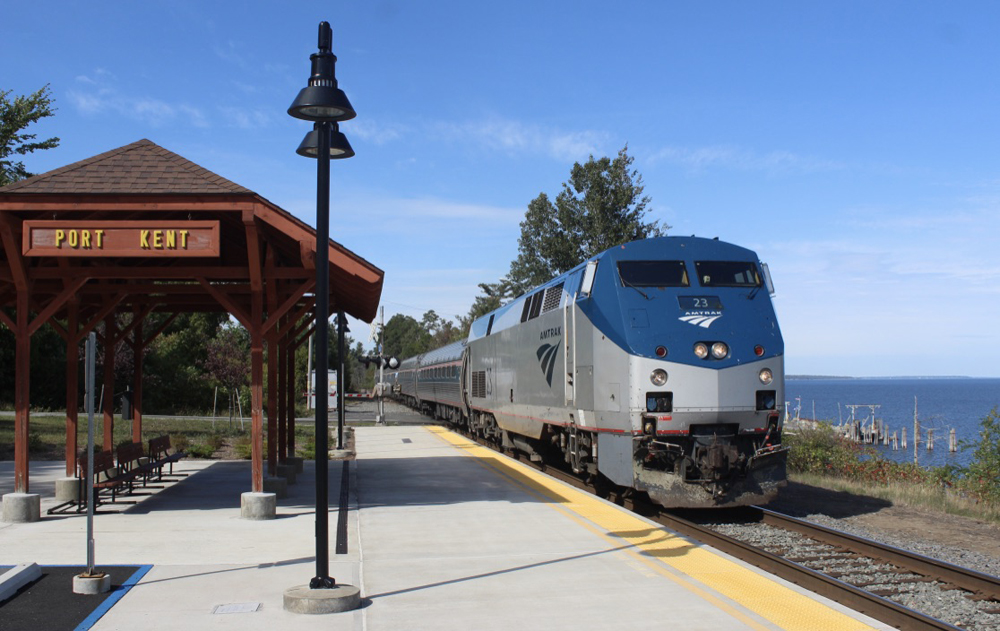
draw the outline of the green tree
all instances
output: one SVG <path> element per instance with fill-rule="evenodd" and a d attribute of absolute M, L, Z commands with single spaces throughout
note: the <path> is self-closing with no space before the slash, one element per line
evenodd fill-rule
<path fill-rule="evenodd" d="M 12 101 L 7 98 L 11 91 L 0 91 L 0 186 L 4 186 L 31 176 L 23 162 L 12 159 L 12 156 L 23 156 L 37 150 L 50 149 L 58 146 L 60 139 L 55 137 L 35 142 L 36 134 L 22 133 L 25 128 L 42 118 L 53 116 L 55 111 L 51 106 L 53 101 L 49 91 L 50 86 L 46 85 L 29 96 L 17 96 Z"/>
<path fill-rule="evenodd" d="M 206 359 L 201 365 L 217 384 L 225 388 L 229 398 L 229 425 L 232 429 L 233 414 L 238 407 L 236 401 L 240 388 L 248 384 L 251 372 L 250 355 L 250 334 L 242 325 L 226 323 L 220 328 L 217 337 L 207 340 L 206 349 Z"/>
<path fill-rule="evenodd" d="M 497 289 L 504 290 L 503 298 L 519 295 L 574 267 L 590 257 L 610 248 L 635 240 L 662 235 L 669 226 L 661 227 L 657 221 L 645 222 L 650 198 L 643 195 L 644 187 L 641 175 L 632 166 L 634 158 L 627 154 L 627 144 L 614 159 L 606 157 L 595 160 L 593 156 L 584 164 L 574 163 L 569 178 L 553 203 L 544 192 L 529 203 L 518 242 L 518 253 L 505 280 Z"/>
<path fill-rule="evenodd" d="M 383 355 L 387 357 L 393 356 L 401 360 L 423 353 L 431 349 L 432 335 L 413 317 L 400 314 L 396 314 L 386 323 L 383 335 L 384 342 Z"/>

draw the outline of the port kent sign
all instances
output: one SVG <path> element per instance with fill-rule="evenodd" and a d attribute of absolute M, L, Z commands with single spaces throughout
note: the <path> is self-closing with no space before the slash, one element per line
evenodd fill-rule
<path fill-rule="evenodd" d="M 28 257 L 217 257 L 220 253 L 220 221 L 84 221 L 26 220 L 23 225 L 22 254 Z"/>

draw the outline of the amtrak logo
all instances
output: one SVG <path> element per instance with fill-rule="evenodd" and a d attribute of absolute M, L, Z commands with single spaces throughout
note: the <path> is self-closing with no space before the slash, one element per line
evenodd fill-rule
<path fill-rule="evenodd" d="M 543 344 L 537 349 L 536 354 L 540 362 L 540 366 L 550 388 L 551 387 L 554 368 L 555 366 L 555 359 L 559 348 L 559 344 Z"/>
<path fill-rule="evenodd" d="M 679 318 L 681 321 L 707 329 L 717 320 L 722 317 L 723 314 L 719 311 L 702 311 L 698 312 L 688 312 L 688 314 Z"/>

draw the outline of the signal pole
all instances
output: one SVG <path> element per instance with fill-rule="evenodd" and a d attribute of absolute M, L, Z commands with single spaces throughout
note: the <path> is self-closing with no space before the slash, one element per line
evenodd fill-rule
<path fill-rule="evenodd" d="M 378 346 L 378 355 L 379 359 L 378 368 L 378 382 L 376 386 L 377 396 L 377 406 L 376 425 L 381 425 L 385 424 L 384 404 L 383 395 L 384 369 L 383 351 L 384 339 L 384 306 L 380 306 L 380 313 L 379 335 Z"/>

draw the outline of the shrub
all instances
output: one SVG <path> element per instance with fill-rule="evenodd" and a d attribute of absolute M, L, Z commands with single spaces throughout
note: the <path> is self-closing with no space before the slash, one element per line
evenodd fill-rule
<path fill-rule="evenodd" d="M 250 437 L 245 435 L 243 435 L 236 438 L 233 443 L 234 452 L 237 458 L 248 460 L 252 458 L 252 441 Z"/>
<path fill-rule="evenodd" d="M 208 444 L 190 444 L 184 450 L 190 458 L 209 459 L 214 455 L 216 448 Z"/>
<path fill-rule="evenodd" d="M 1000 504 L 1000 415 L 995 407 L 986 417 L 981 420 L 981 429 L 979 439 L 975 446 L 971 464 L 965 470 L 959 485 L 960 489 L 970 495 L 977 500 L 993 504 Z"/>
<path fill-rule="evenodd" d="M 191 445 L 189 438 L 186 434 L 170 434 L 171 446 L 173 450 L 188 452 Z"/>

